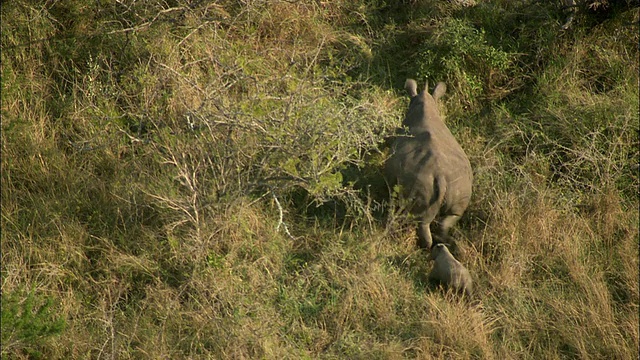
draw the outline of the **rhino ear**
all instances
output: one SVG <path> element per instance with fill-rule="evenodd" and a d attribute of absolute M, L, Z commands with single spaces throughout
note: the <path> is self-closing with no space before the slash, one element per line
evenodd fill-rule
<path fill-rule="evenodd" d="M 436 86 L 433 92 L 433 99 L 437 101 L 446 91 L 446 84 L 443 82 L 439 82 Z"/>
<path fill-rule="evenodd" d="M 427 260 L 435 260 L 440 254 L 443 250 L 444 246 L 442 243 L 434 243 L 436 244 L 432 244 L 430 251 L 427 257 Z"/>
<path fill-rule="evenodd" d="M 417 95 L 417 84 L 415 80 L 411 79 L 407 79 L 405 83 L 405 89 L 408 93 L 410 97 L 413 97 Z"/>

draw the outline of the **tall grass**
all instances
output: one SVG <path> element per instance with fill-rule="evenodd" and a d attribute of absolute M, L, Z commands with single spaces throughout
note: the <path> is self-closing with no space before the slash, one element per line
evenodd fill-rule
<path fill-rule="evenodd" d="M 598 6 L 581 8 L 570 30 L 561 30 L 565 14 L 552 2 L 479 1 L 467 8 L 454 2 L 416 1 L 393 4 L 375 1 L 294 2 L 288 1 L 145 2 L 91 3 L 76 1 L 40 4 L 18 1 L 2 5 L 2 233 L 2 358 L 294 358 L 455 358 L 560 358 L 629 359 L 638 357 L 638 221 L 638 5 L 633 2 L 598 2 Z M 478 292 L 469 303 L 430 285 L 426 278 L 430 265 L 415 247 L 411 222 L 396 214 L 379 171 L 386 155 L 384 141 L 399 125 L 408 101 L 400 88 L 406 76 L 446 81 L 450 87 L 441 108 L 451 129 L 469 156 L 474 170 L 474 194 L 468 212 L 453 232 L 461 247 L 461 261 L 471 270 Z"/>

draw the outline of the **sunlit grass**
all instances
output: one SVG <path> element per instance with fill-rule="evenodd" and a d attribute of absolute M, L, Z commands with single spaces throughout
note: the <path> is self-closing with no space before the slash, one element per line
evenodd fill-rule
<path fill-rule="evenodd" d="M 629 359 L 638 358 L 638 94 L 637 7 L 615 5 L 606 16 L 584 12 L 570 31 L 560 33 L 562 14 L 552 5 L 486 0 L 471 8 L 440 1 L 413 1 L 401 6 L 372 2 L 224 1 L 198 4 L 130 3 L 109 7 L 96 3 L 74 2 L 39 5 L 17 2 L 2 6 L 2 359 L 132 358 L 403 359 L 553 359 L 560 358 Z M 476 291 L 474 299 L 461 300 L 426 281 L 431 265 L 417 249 L 411 224 L 390 208 L 379 170 L 385 156 L 384 140 L 400 123 L 408 100 L 400 89 L 405 77 L 426 75 L 450 82 L 442 106 L 447 123 L 468 154 L 474 170 L 474 194 L 468 212 L 452 232 L 461 247 L 460 261 L 471 270 Z M 481 43 L 458 42 L 470 33 Z"/>

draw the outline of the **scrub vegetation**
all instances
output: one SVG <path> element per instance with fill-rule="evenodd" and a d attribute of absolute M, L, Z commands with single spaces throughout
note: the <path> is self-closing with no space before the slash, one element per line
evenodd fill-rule
<path fill-rule="evenodd" d="M 433 0 L 237 1 L 34 1 L 19 0 L 2 3 L 1 40 L 1 227 L 2 359 L 637 359 L 639 346 L 639 57 L 638 1 L 590 0 L 580 2 L 569 29 L 561 29 L 568 15 L 562 1 L 479 0 L 471 2 Z M 384 142 L 401 123 L 409 101 L 402 87 L 407 76 L 432 85 L 444 80 L 449 88 L 440 102 L 445 121 L 471 160 L 474 176 L 472 203 L 451 234 L 474 281 L 474 299 L 467 302 L 428 283 L 431 264 L 416 248 L 413 222 L 399 208 L 381 176 L 388 149 Z"/>

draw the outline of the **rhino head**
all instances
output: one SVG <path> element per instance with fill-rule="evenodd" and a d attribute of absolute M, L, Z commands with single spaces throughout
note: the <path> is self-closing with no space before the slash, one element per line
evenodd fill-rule
<path fill-rule="evenodd" d="M 407 79 L 405 83 L 405 88 L 410 97 L 410 105 L 403 123 L 404 126 L 408 127 L 411 134 L 416 135 L 429 129 L 431 124 L 438 123 L 443 124 L 438 108 L 437 102 L 442 95 L 446 92 L 446 84 L 440 81 L 434 89 L 433 94 L 429 94 L 428 89 L 428 82 L 423 91 L 419 93 L 417 91 L 417 84 L 415 80 L 411 79 Z"/>

